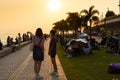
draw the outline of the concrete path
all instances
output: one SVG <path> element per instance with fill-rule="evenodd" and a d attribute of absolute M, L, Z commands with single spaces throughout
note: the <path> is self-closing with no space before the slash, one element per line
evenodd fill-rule
<path fill-rule="evenodd" d="M 0 59 L 0 80 L 35 80 L 34 68 L 34 64 L 32 56 L 32 52 L 29 51 L 29 45 L 26 46 L 15 52 L 10 54 L 7 56 Z M 40 74 L 42 76 L 41 80 L 67 80 L 63 70 L 60 62 L 58 58 L 58 56 L 56 59 L 58 68 L 59 76 L 60 77 L 55 77 L 50 75 L 50 74 L 53 70 L 52 63 L 51 65 L 50 57 L 48 55 L 49 40 L 45 42 L 45 58 L 42 64 Z"/>

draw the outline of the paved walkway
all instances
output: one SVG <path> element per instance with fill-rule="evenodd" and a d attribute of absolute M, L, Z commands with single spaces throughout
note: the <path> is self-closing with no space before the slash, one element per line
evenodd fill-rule
<path fill-rule="evenodd" d="M 25 46 L 24 48 L 22 48 L 19 50 L 13 53 L 12 53 L 9 55 L 0 59 L 0 80 L 34 80 L 34 76 L 35 76 L 34 72 L 33 68 L 34 70 L 34 65 L 32 56 L 32 52 L 29 51 L 29 45 Z M 42 64 L 40 74 L 42 76 L 42 80 L 67 80 L 62 68 L 61 64 L 57 56 L 57 59 L 56 57 L 58 69 L 59 75 L 59 77 L 55 77 L 50 75 L 50 72 L 54 70 L 53 69 L 50 59 L 49 55 L 48 57 L 48 52 L 49 40 L 45 42 L 45 58 Z"/>

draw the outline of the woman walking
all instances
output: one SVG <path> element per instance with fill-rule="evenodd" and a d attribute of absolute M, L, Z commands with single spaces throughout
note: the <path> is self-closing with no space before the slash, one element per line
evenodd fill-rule
<path fill-rule="evenodd" d="M 42 29 L 41 28 L 37 28 L 34 38 L 34 43 L 33 52 L 34 66 L 34 70 L 36 77 L 35 75 L 35 79 L 39 79 L 40 77 L 39 73 L 41 68 L 41 64 L 44 59 L 44 44 L 45 38 L 44 40 Z"/>

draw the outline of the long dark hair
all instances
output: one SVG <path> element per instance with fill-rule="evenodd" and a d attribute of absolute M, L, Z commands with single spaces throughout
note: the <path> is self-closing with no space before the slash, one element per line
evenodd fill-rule
<path fill-rule="evenodd" d="M 56 33 L 56 31 L 55 30 L 52 30 L 51 29 L 50 34 L 55 35 Z"/>
<path fill-rule="evenodd" d="M 37 28 L 35 35 L 36 37 L 37 35 L 40 39 L 43 35 L 43 33 L 41 28 Z"/>

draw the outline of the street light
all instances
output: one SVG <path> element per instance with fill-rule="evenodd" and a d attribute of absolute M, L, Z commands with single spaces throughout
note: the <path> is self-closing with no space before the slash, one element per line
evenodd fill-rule
<path fill-rule="evenodd" d="M 106 27 L 107 29 L 106 19 L 107 18 L 104 19 L 105 23 L 105 38 L 107 33 Z"/>
<path fill-rule="evenodd" d="M 119 15 L 120 13 L 120 0 L 119 1 L 119 6 L 118 4 L 119 8 Z"/>

